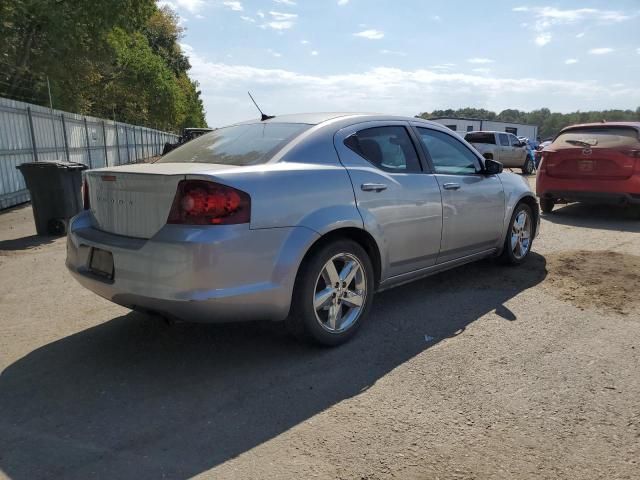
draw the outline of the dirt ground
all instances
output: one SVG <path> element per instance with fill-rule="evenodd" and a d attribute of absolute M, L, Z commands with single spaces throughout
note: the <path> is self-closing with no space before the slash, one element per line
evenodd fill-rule
<path fill-rule="evenodd" d="M 309 348 L 288 338 L 276 324 L 208 325 L 180 324 L 172 326 L 111 304 L 80 288 L 64 270 L 65 240 L 36 237 L 29 206 L 0 213 L 0 476 L 16 480 L 113 478 L 124 479 L 193 478 L 232 479 L 369 479 L 592 478 L 640 479 L 640 221 L 621 209 L 568 205 L 545 217 L 528 264 L 510 269 L 485 260 L 377 295 L 369 322 L 351 343 L 336 349 Z"/>

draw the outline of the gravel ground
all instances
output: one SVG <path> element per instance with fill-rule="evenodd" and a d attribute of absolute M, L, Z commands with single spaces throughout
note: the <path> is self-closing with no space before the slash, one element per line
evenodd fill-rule
<path fill-rule="evenodd" d="M 164 478 L 266 479 L 271 478 L 407 479 L 500 478 L 640 478 L 640 221 L 624 210 L 569 205 L 545 217 L 528 264 L 513 269 L 486 260 L 383 293 L 376 297 L 370 321 L 352 342 L 338 349 L 309 348 L 290 340 L 276 324 L 210 325 L 177 324 L 173 326 L 110 304 L 78 286 L 64 270 L 65 239 L 36 238 L 29 206 L 0 213 L 0 476 L 13 479 Z"/>

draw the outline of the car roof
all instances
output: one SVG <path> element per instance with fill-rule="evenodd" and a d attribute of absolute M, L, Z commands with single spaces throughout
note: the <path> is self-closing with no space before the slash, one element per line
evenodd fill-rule
<path fill-rule="evenodd" d="M 561 132 L 573 129 L 580 128 L 607 127 L 605 126 L 624 127 L 630 127 L 640 131 L 640 122 L 597 122 L 595 123 L 587 123 L 571 125 L 563 128 Z"/>
<path fill-rule="evenodd" d="M 516 135 L 508 132 L 497 131 L 483 130 L 473 130 L 475 131 L 465 132 L 466 133 L 484 133 L 499 134 L 514 135 L 514 136 Z"/>
<path fill-rule="evenodd" d="M 267 120 L 262 121 L 258 118 L 251 120 L 236 123 L 236 125 L 241 124 L 268 123 L 297 123 L 313 125 L 317 125 L 337 119 L 368 121 L 415 121 L 439 127 L 444 127 L 440 124 L 419 118 L 413 117 L 391 115 L 375 113 L 349 112 L 317 112 L 315 113 L 303 113 L 279 115 Z"/>

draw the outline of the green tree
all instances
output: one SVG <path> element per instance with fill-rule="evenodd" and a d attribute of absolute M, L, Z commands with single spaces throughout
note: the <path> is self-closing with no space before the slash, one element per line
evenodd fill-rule
<path fill-rule="evenodd" d="M 189 62 L 180 49 L 178 41 L 182 33 L 175 14 L 167 8 L 158 9 L 154 0 L 104 0 L 97 2 L 82 0 L 14 0 L 0 4 L 0 96 L 47 105 L 46 78 L 50 79 L 55 108 L 86 114 L 110 117 L 115 114 L 117 120 L 178 131 L 185 126 L 205 126 L 204 111 L 197 85 L 188 79 Z"/>
<path fill-rule="evenodd" d="M 467 107 L 455 110 L 451 109 L 420 113 L 417 117 L 427 119 L 442 117 L 450 117 L 471 118 L 537 125 L 539 134 L 542 139 L 553 137 L 563 128 L 572 124 L 608 121 L 640 121 L 640 106 L 634 110 L 615 110 L 563 113 L 552 112 L 547 108 L 543 108 L 529 112 L 525 112 L 514 109 L 506 109 L 497 114 L 491 111 Z"/>

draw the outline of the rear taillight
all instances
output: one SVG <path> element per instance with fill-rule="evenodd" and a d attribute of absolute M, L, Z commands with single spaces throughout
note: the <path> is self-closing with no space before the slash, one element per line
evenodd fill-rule
<path fill-rule="evenodd" d="M 176 194 L 167 220 L 167 224 L 220 225 L 248 223 L 250 220 L 250 207 L 251 203 L 250 196 L 244 192 L 228 186 L 201 180 L 184 180 L 179 182 Z"/>
<path fill-rule="evenodd" d="M 84 210 L 89 210 L 90 208 L 89 192 L 87 178 L 86 180 L 86 176 L 83 181 L 82 188 L 81 187 L 82 193 L 83 206 Z"/>
<path fill-rule="evenodd" d="M 628 150 L 624 151 L 624 154 L 630 157 L 635 159 L 635 163 L 634 167 L 633 174 L 639 175 L 640 173 L 640 149 L 630 149 L 632 150 Z"/>
<path fill-rule="evenodd" d="M 541 155 L 540 160 L 540 162 L 538 166 L 538 171 L 541 172 L 546 172 L 547 163 L 549 162 L 551 156 L 551 152 L 545 151 L 543 151 L 539 154 Z"/>

